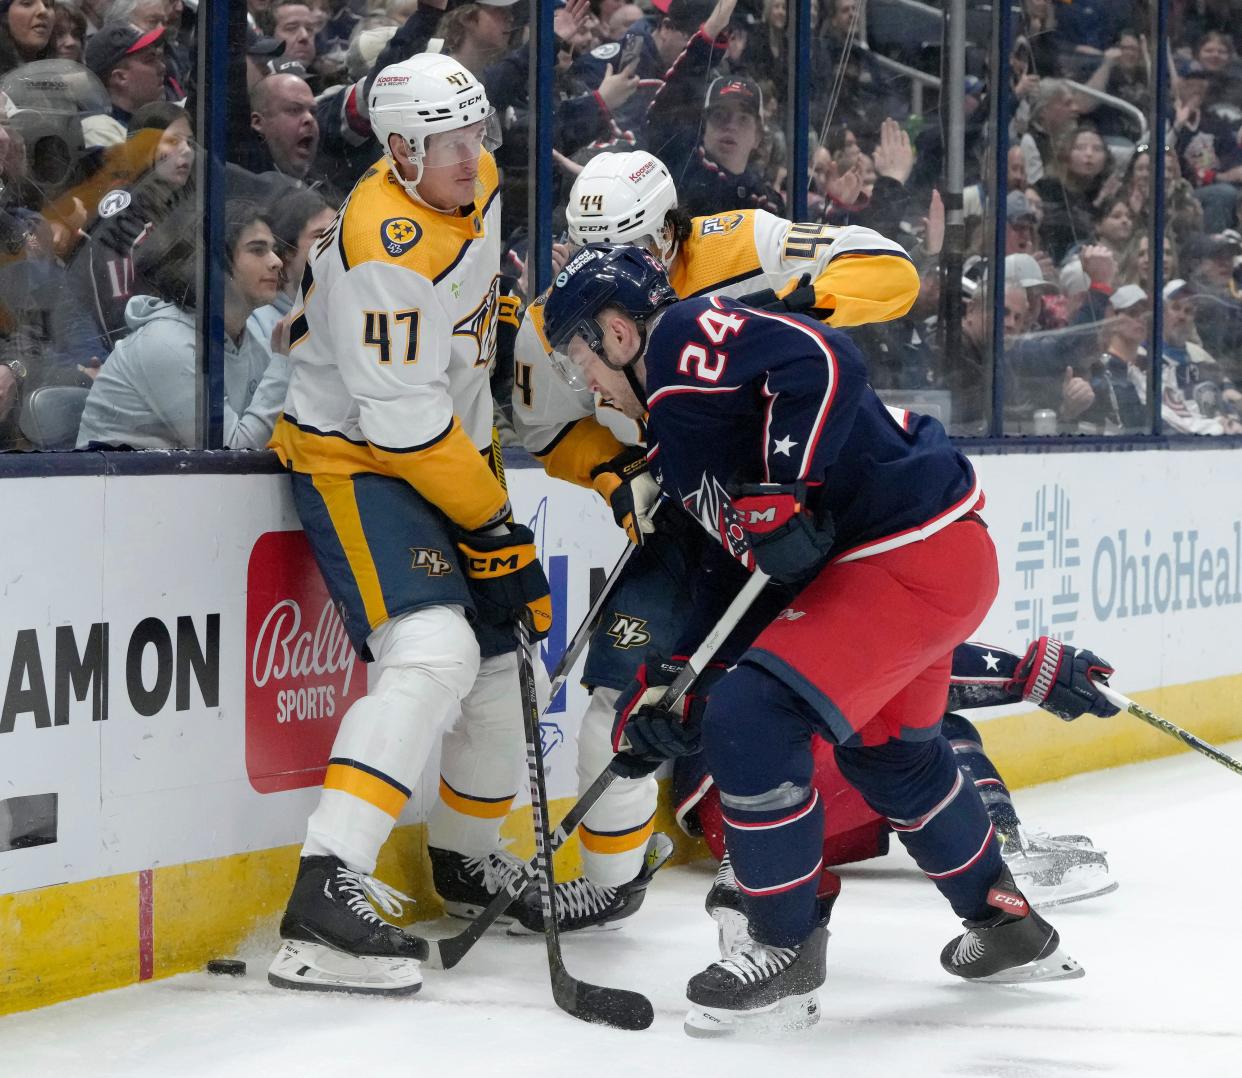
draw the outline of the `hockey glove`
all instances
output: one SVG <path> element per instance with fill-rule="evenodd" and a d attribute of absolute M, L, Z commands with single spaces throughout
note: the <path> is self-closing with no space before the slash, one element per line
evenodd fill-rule
<path fill-rule="evenodd" d="M 515 618 L 524 618 L 534 640 L 541 640 L 548 635 L 553 620 L 549 584 L 536 554 L 533 535 L 528 527 L 509 523 L 485 533 L 473 532 L 464 534 L 457 543 L 479 617 L 488 624 L 498 625 L 511 623 Z"/>
<path fill-rule="evenodd" d="M 654 532 L 653 514 L 659 502 L 660 488 L 649 472 L 645 451 L 640 446 L 630 446 L 611 459 L 595 467 L 590 473 L 594 488 L 608 503 L 618 526 L 622 528 L 635 546 L 642 546 L 643 535 Z"/>
<path fill-rule="evenodd" d="M 811 282 L 811 274 L 804 274 L 795 288 L 782 297 L 773 288 L 765 289 L 739 297 L 739 302 L 761 310 L 782 313 L 809 313 L 816 316 L 822 312 L 815 310 L 815 290 Z"/>
<path fill-rule="evenodd" d="M 818 520 L 806 509 L 806 483 L 799 482 L 791 484 L 741 484 L 730 489 L 733 507 L 738 514 L 740 524 L 747 533 L 756 563 L 774 581 L 787 584 L 802 580 L 821 566 L 831 548 L 835 533 L 830 514 L 824 512 Z"/>
<path fill-rule="evenodd" d="M 1043 636 L 1030 645 L 1007 686 L 1011 692 L 1066 721 L 1074 720 L 1087 712 L 1103 717 L 1115 715 L 1119 711 L 1095 688 L 1094 681 L 1106 682 L 1115 670 L 1092 652 L 1077 649 L 1054 638 Z"/>
<path fill-rule="evenodd" d="M 663 761 L 699 751 L 702 721 L 710 688 L 728 669 L 721 663 L 711 663 L 701 674 L 672 711 L 659 706 L 668 688 L 685 667 L 686 657 L 663 658 L 653 651 L 639 668 L 634 678 L 618 698 L 613 728 L 613 749 L 619 754 L 611 767 L 621 777 L 638 778 L 654 772 Z"/>

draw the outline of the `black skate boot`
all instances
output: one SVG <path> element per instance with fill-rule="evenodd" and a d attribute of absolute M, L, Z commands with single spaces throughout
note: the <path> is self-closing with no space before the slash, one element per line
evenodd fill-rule
<path fill-rule="evenodd" d="M 302 858 L 295 886 L 279 928 L 284 943 L 269 968 L 269 984 L 281 988 L 394 995 L 416 993 L 422 984 L 419 962 L 428 956 L 428 943 L 379 918 L 372 903 L 390 915 L 398 915 L 409 898 L 372 877 L 350 870 L 335 856 L 314 856 Z"/>
<path fill-rule="evenodd" d="M 525 862 L 504 850 L 495 850 L 483 856 L 473 857 L 446 849 L 429 847 L 434 888 L 444 903 L 446 914 L 464 919 L 474 919 L 501 890 L 509 890 L 516 898 L 521 892 L 521 881 L 526 867 Z M 506 914 L 497 919 L 498 924 L 512 923 L 512 915 Z"/>
<path fill-rule="evenodd" d="M 556 884 L 555 905 L 559 931 L 563 933 L 586 930 L 611 930 L 621 927 L 621 922 L 637 913 L 644 900 L 648 885 L 655 872 L 666 863 L 673 851 L 673 843 L 666 834 L 656 832 L 649 839 L 642 868 L 634 879 L 617 887 L 601 887 L 582 877 Z M 544 932 L 541 896 L 537 885 L 530 888 L 510 910 L 516 921 L 508 930 L 510 936 Z"/>
<path fill-rule="evenodd" d="M 1118 889 L 1118 882 L 1111 878 L 1105 851 L 1094 848 L 1089 837 L 1078 835 L 1051 836 L 1019 827 L 1015 835 L 1002 845 L 1003 857 L 1017 885 L 1036 910 L 1102 896 Z"/>
<path fill-rule="evenodd" d="M 819 920 L 808 938 L 796 947 L 773 947 L 756 942 L 745 931 L 734 952 L 690 979 L 686 994 L 691 1005 L 684 1023 L 685 1032 L 692 1037 L 712 1037 L 732 1034 L 742 1028 L 759 1032 L 783 1032 L 808 1028 L 820 1020 L 817 992 L 826 979 L 826 946 L 830 934 L 827 925 L 832 901 L 820 903 Z"/>
<path fill-rule="evenodd" d="M 1009 869 L 1005 867 L 988 894 L 988 904 L 998 912 L 983 920 L 962 922 L 968 931 L 946 944 L 941 954 L 941 964 L 946 971 L 968 980 L 996 983 L 1025 983 L 1083 977 L 1086 971 L 1060 947 L 1059 936 L 1055 929 L 1035 911 L 1015 884 Z"/>

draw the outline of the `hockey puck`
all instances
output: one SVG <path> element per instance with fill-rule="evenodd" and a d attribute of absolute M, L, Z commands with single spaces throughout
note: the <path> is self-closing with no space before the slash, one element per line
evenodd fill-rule
<path fill-rule="evenodd" d="M 240 976 L 246 976 L 247 968 L 244 961 L 232 959 L 214 959 L 207 962 L 206 967 L 207 972 L 214 975 Z"/>

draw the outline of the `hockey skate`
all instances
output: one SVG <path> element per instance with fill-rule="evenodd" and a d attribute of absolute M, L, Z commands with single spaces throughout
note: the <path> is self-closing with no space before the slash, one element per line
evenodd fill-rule
<path fill-rule="evenodd" d="M 819 920 L 809 937 L 796 947 L 772 947 L 753 940 L 745 929 L 734 951 L 689 980 L 686 995 L 691 1005 L 683 1024 L 689 1036 L 705 1038 L 731 1035 L 740 1032 L 769 1033 L 791 1032 L 811 1027 L 818 1022 L 820 1015 L 817 992 L 826 979 L 826 950 L 829 933 L 827 926 L 832 901 L 820 903 Z"/>
<path fill-rule="evenodd" d="M 443 901 L 447 915 L 465 919 L 475 919 L 500 891 L 509 890 L 516 900 L 521 893 L 525 862 L 504 850 L 496 850 L 482 856 L 471 857 L 446 849 L 429 847 L 434 888 Z M 497 923 L 510 924 L 513 916 L 507 913 L 497 919 Z"/>
<path fill-rule="evenodd" d="M 708 914 L 716 922 L 719 951 L 723 960 L 738 950 L 743 943 L 749 940 L 748 921 L 743 905 L 742 893 L 737 884 L 728 852 L 725 851 L 712 886 L 704 903 Z"/>
<path fill-rule="evenodd" d="M 389 915 L 398 915 L 409 898 L 372 877 L 348 869 L 339 858 L 328 856 L 303 857 L 297 879 L 280 927 L 283 945 L 269 967 L 268 982 L 277 988 L 397 995 L 416 993 L 422 984 L 419 962 L 428 956 L 428 943 L 379 918 L 372 903 Z"/>
<path fill-rule="evenodd" d="M 1105 852 L 1094 848 L 1089 838 L 1079 835 L 1052 836 L 1018 828 L 1015 837 L 1003 843 L 1002 853 L 1018 887 L 1037 910 L 1097 897 L 1117 890 L 1118 882 L 1111 878 Z"/>
<path fill-rule="evenodd" d="M 642 869 L 634 879 L 618 887 L 600 887 L 583 876 L 556 885 L 555 906 L 559 929 L 561 933 L 588 930 L 602 931 L 620 928 L 623 921 L 637 913 L 643 902 L 651 877 L 667 862 L 673 851 L 673 843 L 667 835 L 656 831 L 648 841 Z M 510 910 L 516 921 L 508 929 L 510 936 L 544 932 L 541 897 L 537 886 L 532 886 Z"/>
<path fill-rule="evenodd" d="M 1076 978 L 1085 976 L 1085 970 L 1060 947 L 1059 935 L 1054 928 L 1035 911 L 1015 884 L 1009 869 L 1005 868 L 988 893 L 988 904 L 997 911 L 993 916 L 976 921 L 962 922 L 968 931 L 946 944 L 941 954 L 941 964 L 946 971 L 967 980 L 1012 984 Z"/>

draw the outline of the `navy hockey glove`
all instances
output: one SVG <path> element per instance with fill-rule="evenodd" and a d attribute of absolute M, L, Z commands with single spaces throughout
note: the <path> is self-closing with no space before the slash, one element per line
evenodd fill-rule
<path fill-rule="evenodd" d="M 649 472 L 645 451 L 641 446 L 629 446 L 611 459 L 595 467 L 590 473 L 594 489 L 608 502 L 618 526 L 622 528 L 633 545 L 642 546 L 644 535 L 655 531 L 653 516 L 660 497 L 660 488 Z"/>
<path fill-rule="evenodd" d="M 552 622 L 550 588 L 542 566 L 537 557 L 532 532 L 525 526 L 509 523 L 493 533 L 468 532 L 457 543 L 479 617 L 486 623 L 495 625 L 510 624 L 516 617 L 525 620 L 533 638 L 540 641 L 548 635 Z"/>
<path fill-rule="evenodd" d="M 775 290 L 768 288 L 739 297 L 738 301 L 761 310 L 783 313 L 809 313 L 815 316 L 824 313 L 815 309 L 815 290 L 811 282 L 811 274 L 804 274 L 798 282 L 798 286 L 782 297 Z"/>
<path fill-rule="evenodd" d="M 635 778 L 651 774 L 666 760 L 699 752 L 701 728 L 710 688 L 726 671 L 724 664 L 712 663 L 702 672 L 674 710 L 662 708 L 660 703 L 668 688 L 685 667 L 686 659 L 682 656 L 665 659 L 653 652 L 639 668 L 634 678 L 618 698 L 612 736 L 613 749 L 618 755 L 611 768 L 622 777 Z"/>
<path fill-rule="evenodd" d="M 1090 651 L 1077 649 L 1054 638 L 1043 636 L 1030 645 L 1007 686 L 1011 692 L 1066 721 L 1073 720 L 1088 712 L 1103 717 L 1115 716 L 1119 709 L 1110 703 L 1095 687 L 1094 681 L 1106 682 L 1115 669 Z"/>
<path fill-rule="evenodd" d="M 729 489 L 733 505 L 748 536 L 756 563 L 773 581 L 789 584 L 803 579 L 821 566 L 831 548 L 835 534 L 830 514 L 824 512 L 818 520 L 806 508 L 806 483 L 799 482 L 791 484 L 742 484 Z"/>

